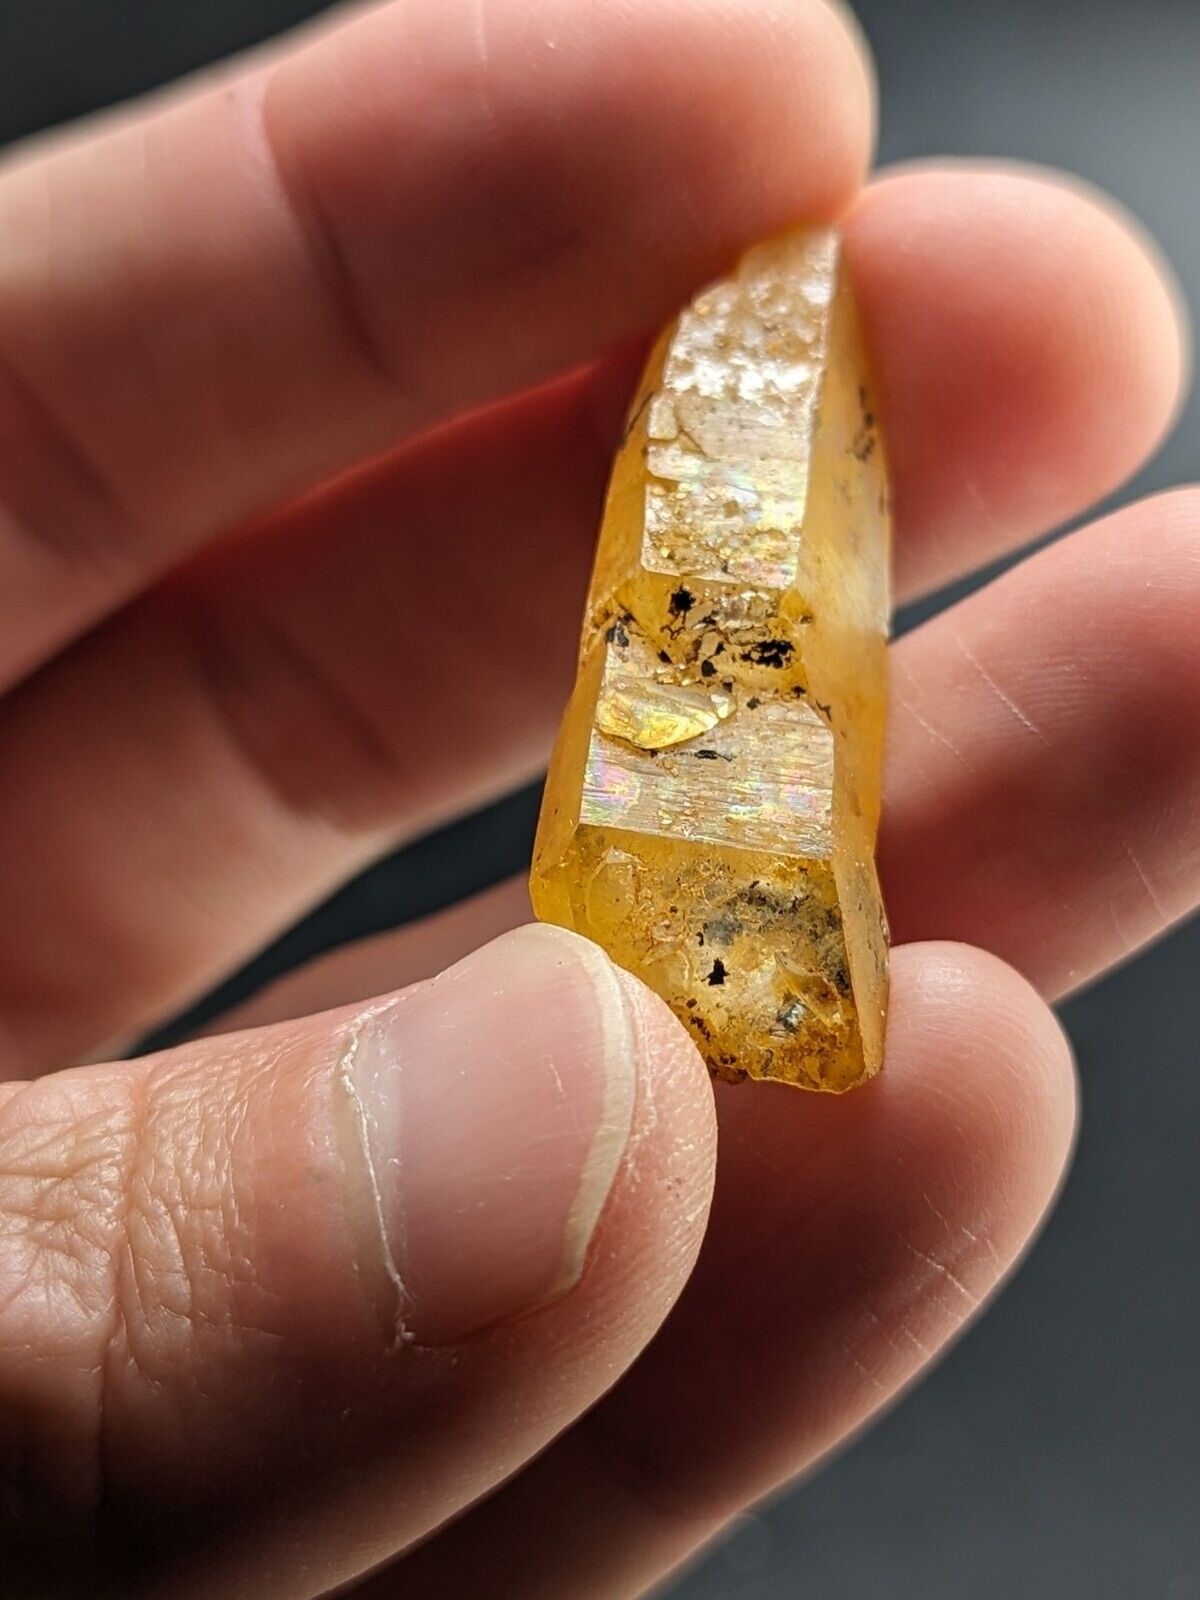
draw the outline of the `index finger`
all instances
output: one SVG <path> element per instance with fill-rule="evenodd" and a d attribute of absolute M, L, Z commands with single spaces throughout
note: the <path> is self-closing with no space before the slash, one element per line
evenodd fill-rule
<path fill-rule="evenodd" d="M 872 125 L 869 72 L 856 36 L 823 0 L 772 0 L 732 14 L 723 0 L 648 0 L 636 7 L 582 7 L 570 0 L 398 0 L 166 106 L 129 115 L 105 132 L 11 161 L 0 186 L 0 688 L 207 537 L 443 417 L 538 381 L 656 323 L 751 239 L 795 218 L 830 219 L 850 202 L 867 162 Z"/>

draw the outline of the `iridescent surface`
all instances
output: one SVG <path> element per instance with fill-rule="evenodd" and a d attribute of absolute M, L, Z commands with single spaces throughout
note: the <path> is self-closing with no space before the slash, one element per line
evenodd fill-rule
<path fill-rule="evenodd" d="M 699 294 L 652 353 L 612 474 L 581 645 L 580 671 L 551 765 L 531 880 L 536 913 L 591 937 L 663 995 L 691 1029 L 714 1072 L 844 1090 L 880 1067 L 886 1001 L 886 934 L 872 854 L 880 806 L 889 525 L 887 485 L 857 321 L 832 231 L 805 229 L 755 248 L 729 279 Z"/>

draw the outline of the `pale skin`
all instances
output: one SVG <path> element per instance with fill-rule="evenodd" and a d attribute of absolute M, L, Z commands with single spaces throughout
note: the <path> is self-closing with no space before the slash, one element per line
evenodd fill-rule
<path fill-rule="evenodd" d="M 0 1067 L 0 1594 L 296 1600 L 327 1593 L 607 1598 L 645 1593 L 747 1506 L 815 1464 L 916 1378 L 1006 1277 L 1054 1199 L 1076 1117 L 1071 1055 L 1047 1002 L 1103 973 L 1193 909 L 1200 886 L 1200 492 L 1183 488 L 1081 528 L 896 644 L 881 868 L 896 941 L 886 1072 L 837 1102 L 768 1087 L 714 1090 L 666 1010 L 566 935 L 506 932 L 529 918 L 521 885 L 298 972 L 211 1036 L 151 1060 L 98 1065 L 207 986 L 379 852 L 530 777 L 543 763 L 566 689 L 599 500 L 638 341 L 752 240 L 794 220 L 841 220 L 874 360 L 895 481 L 897 595 L 911 598 L 1085 512 L 1152 453 L 1180 402 L 1187 357 L 1177 300 L 1154 250 L 1107 200 L 1053 173 L 945 161 L 871 177 L 871 69 L 852 23 L 817 0 L 645 0 L 633 7 L 558 0 L 409 0 L 347 13 L 144 105 L 8 154 L 0 189 Z"/>

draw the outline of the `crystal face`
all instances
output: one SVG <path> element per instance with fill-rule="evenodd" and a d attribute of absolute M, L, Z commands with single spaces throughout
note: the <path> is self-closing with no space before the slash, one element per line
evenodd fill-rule
<path fill-rule="evenodd" d="M 754 248 L 730 277 L 702 292 L 660 339 L 649 360 L 613 469 L 584 624 L 579 672 L 551 763 L 534 857 L 532 892 L 536 914 L 590 937 L 663 996 L 689 1028 L 714 1073 L 840 1091 L 873 1074 L 881 1063 L 887 990 L 886 931 L 874 863 L 883 749 L 889 517 L 887 481 L 857 317 L 832 230 L 802 230 Z"/>

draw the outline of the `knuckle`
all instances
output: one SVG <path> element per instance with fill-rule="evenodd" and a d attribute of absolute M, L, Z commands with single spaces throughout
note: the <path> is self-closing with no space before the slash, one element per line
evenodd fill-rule
<path fill-rule="evenodd" d="M 79 1069 L 20 1086 L 0 1105 L 0 1419 L 0 1522 L 17 1538 L 54 1539 L 65 1527 L 82 1537 L 120 1516 L 120 1508 L 172 1468 L 186 1484 L 191 1445 L 227 1427 L 235 1395 L 223 1392 L 220 1374 L 272 1326 L 271 1298 L 259 1281 L 251 1231 L 229 1178 L 240 1119 L 228 1098 L 207 1093 L 202 1062 L 157 1073 L 147 1066 Z"/>
<path fill-rule="evenodd" d="M 200 698 L 214 715 L 226 738 L 274 803 L 293 816 L 314 819 L 350 833 L 396 824 L 400 798 L 419 788 L 419 777 L 405 760 L 402 744 L 372 701 L 374 688 L 340 669 L 328 642 L 314 638 L 310 629 L 278 614 L 253 571 L 244 584 L 223 582 L 210 596 L 201 584 L 193 584 L 183 599 L 186 610 L 183 629 Z"/>
<path fill-rule="evenodd" d="M 343 342 L 373 380 L 380 381 L 385 390 L 401 392 L 404 387 L 399 364 L 377 326 L 340 228 L 323 200 L 323 186 L 316 181 L 292 141 L 280 133 L 271 112 L 270 84 L 264 86 L 265 93 L 250 84 L 238 92 L 258 96 L 258 121 L 262 149 L 273 186 L 285 206 L 299 250 L 312 269 L 334 323 L 340 329 Z"/>
<path fill-rule="evenodd" d="M 0 348 L 0 511 L 6 531 L 52 569 L 67 569 L 77 591 L 102 593 L 116 584 L 124 588 L 136 565 L 137 536 L 126 506 L 86 446 Z"/>
<path fill-rule="evenodd" d="M 1 1432 L 0 1473 L 6 1487 L 3 1510 L 10 1525 L 22 1530 L 49 1528 L 65 1513 L 71 1521 L 89 1521 L 101 1493 L 100 1424 L 106 1356 L 113 1330 L 116 1280 L 124 1223 L 125 1179 L 136 1136 L 134 1108 L 128 1082 L 113 1074 L 65 1074 L 18 1087 L 0 1106 L 0 1412 L 20 1419 L 20 1427 Z"/>
<path fill-rule="evenodd" d="M 211 1397 L 188 1392 L 199 1346 L 237 1344 L 248 1336 L 258 1312 L 254 1258 L 228 1178 L 232 1120 L 210 1112 L 200 1069 L 154 1076 L 146 1067 L 70 1071 L 22 1086 L 0 1107 L 0 1415 L 21 1417 L 19 1429 L 0 1428 L 0 1508 L 11 1528 L 28 1533 L 52 1532 L 64 1519 L 83 1531 L 121 1502 L 148 1455 L 186 1456 L 184 1435 Z M 144 1452 L 148 1432 L 156 1443 Z"/>

